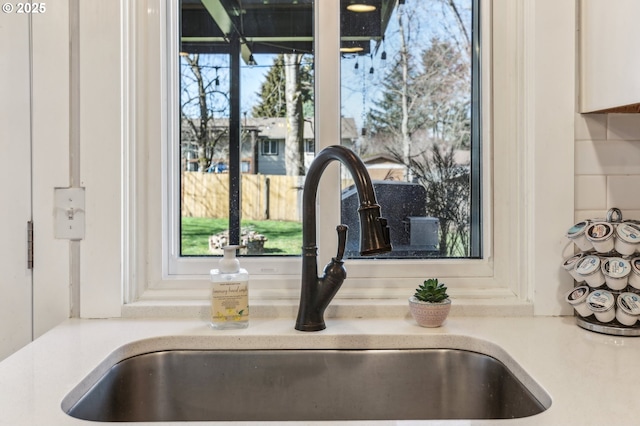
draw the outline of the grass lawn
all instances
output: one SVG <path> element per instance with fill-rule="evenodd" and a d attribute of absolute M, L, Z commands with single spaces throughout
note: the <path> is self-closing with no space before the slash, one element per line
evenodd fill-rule
<path fill-rule="evenodd" d="M 268 240 L 264 243 L 265 254 L 274 255 L 300 255 L 302 243 L 302 224 L 297 222 L 275 221 L 267 220 L 263 221 L 242 221 L 242 228 L 248 228 L 266 236 Z M 187 217 L 182 217 L 182 255 L 210 255 L 208 248 L 208 240 L 209 236 L 225 231 L 228 227 L 228 219 L 218 219 Z"/>

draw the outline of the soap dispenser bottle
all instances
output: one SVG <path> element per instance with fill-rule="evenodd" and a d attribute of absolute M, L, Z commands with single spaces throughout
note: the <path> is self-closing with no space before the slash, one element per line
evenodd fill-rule
<path fill-rule="evenodd" d="M 248 283 L 249 275 L 245 269 L 241 268 L 238 260 L 235 255 L 237 250 L 241 246 L 233 245 L 223 247 L 224 252 L 223 257 L 219 262 L 219 268 L 210 270 L 210 275 L 212 284 L 211 297 L 211 327 L 215 329 L 235 329 L 248 327 L 249 312 L 248 295 Z"/>

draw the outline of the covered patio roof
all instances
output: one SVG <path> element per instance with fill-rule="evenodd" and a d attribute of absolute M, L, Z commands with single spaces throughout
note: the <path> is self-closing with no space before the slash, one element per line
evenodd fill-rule
<path fill-rule="evenodd" d="M 242 59 L 249 64 L 253 54 L 270 54 L 313 51 L 313 0 L 183 0 L 181 8 L 181 23 L 182 27 L 181 52 L 190 53 L 230 53 L 230 40 L 236 39 L 240 40 Z M 361 47 L 359 54 L 368 54 L 380 44 L 394 8 L 399 0 L 358 0 L 357 3 L 366 3 L 375 7 L 374 11 L 363 13 L 348 11 L 347 6 L 355 0 L 341 0 L 341 33 L 342 47 Z"/>

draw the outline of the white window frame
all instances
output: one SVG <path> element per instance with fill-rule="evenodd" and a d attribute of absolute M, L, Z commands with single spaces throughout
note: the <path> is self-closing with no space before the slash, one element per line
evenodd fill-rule
<path fill-rule="evenodd" d="M 454 293 L 473 298 L 502 298 L 530 301 L 534 297 L 528 260 L 534 243 L 529 237 L 535 231 L 528 211 L 531 165 L 525 158 L 533 149 L 527 143 L 527 103 L 522 99 L 533 90 L 525 82 L 526 58 L 523 33 L 528 30 L 524 2 L 485 2 L 481 10 L 483 33 L 482 65 L 483 149 L 483 259 L 393 260 L 349 260 L 346 265 L 349 276 L 336 298 L 404 298 L 419 279 L 434 275 L 446 280 Z M 177 86 L 176 70 L 166 66 L 177 49 L 176 23 L 163 0 L 149 0 L 145 3 L 123 0 L 124 46 L 124 86 L 134 87 L 135 82 L 147 82 L 132 93 L 123 102 L 123 147 L 123 248 L 122 252 L 124 304 L 142 300 L 205 298 L 208 285 L 207 269 L 215 266 L 215 259 L 179 258 L 170 243 L 179 237 L 175 206 L 175 171 L 167 177 L 166 170 L 174 170 L 168 139 L 177 135 L 172 114 L 162 106 L 171 104 Z M 324 29 L 323 44 L 316 49 L 316 84 L 323 84 L 322 90 L 316 90 L 317 150 L 340 139 L 339 119 L 340 63 L 335 51 L 339 45 L 339 0 L 316 1 L 316 28 Z M 256 258 L 242 262 L 252 275 L 252 298 L 290 299 L 299 296 L 300 261 L 296 258 Z M 334 229 L 340 218 L 338 197 L 331 193 L 339 182 L 338 169 L 332 165 L 323 176 L 319 191 L 319 201 L 324 211 L 319 217 L 319 229 Z M 319 264 L 324 264 L 335 252 L 335 237 L 332 232 L 320 232 Z M 501 19 L 492 19 L 494 5 Z M 493 81 L 500 81 L 499 87 L 493 85 Z M 500 224 L 498 233 L 494 224 Z"/>
<path fill-rule="evenodd" d="M 263 139 L 261 142 L 261 152 L 263 156 L 277 156 L 279 153 L 279 141 L 275 140 L 267 139 Z M 268 143 L 268 149 L 265 148 L 267 143 Z"/>

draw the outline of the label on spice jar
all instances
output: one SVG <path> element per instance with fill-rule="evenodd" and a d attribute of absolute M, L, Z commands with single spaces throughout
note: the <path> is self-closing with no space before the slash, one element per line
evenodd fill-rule
<path fill-rule="evenodd" d="M 630 243 L 636 243 L 640 242 L 640 229 L 637 225 L 631 224 L 625 224 L 618 225 L 616 230 L 619 237 L 623 240 Z"/>
<path fill-rule="evenodd" d="M 568 302 L 572 302 L 576 303 L 576 301 L 577 301 L 584 298 L 589 291 L 588 287 L 584 286 L 581 286 L 574 289 L 569 292 L 566 298 Z"/>
<path fill-rule="evenodd" d="M 567 269 L 571 269 L 575 266 L 574 264 L 584 257 L 583 253 L 579 253 L 577 254 L 572 256 L 564 261 L 563 266 Z"/>
<path fill-rule="evenodd" d="M 603 312 L 607 311 L 613 307 L 614 303 L 614 298 L 613 294 L 608 291 L 604 290 L 596 290 L 589 295 L 587 299 L 587 304 L 590 309 L 595 312 Z"/>
<path fill-rule="evenodd" d="M 571 238 L 576 236 L 580 234 L 584 231 L 588 224 L 588 222 L 584 221 L 576 224 L 570 228 L 567 232 L 567 236 Z"/>
<path fill-rule="evenodd" d="M 630 270 L 630 266 L 629 262 L 621 258 L 611 258 L 606 260 L 603 266 L 603 270 L 609 277 L 616 278 L 620 278 L 624 277 L 629 274 Z"/>
<path fill-rule="evenodd" d="M 612 232 L 612 228 L 610 224 L 601 222 L 599 223 L 595 223 L 590 226 L 587 231 L 588 235 L 591 239 L 596 240 L 603 239 L 609 236 Z"/>
<path fill-rule="evenodd" d="M 579 263 L 576 268 L 576 272 L 582 275 L 588 275 L 594 272 L 599 269 L 600 265 L 600 258 L 594 255 L 590 255 L 584 257 Z"/>
<path fill-rule="evenodd" d="M 628 292 L 619 295 L 617 302 L 618 305 L 622 310 L 631 315 L 640 315 L 640 296 L 634 293 Z"/>

